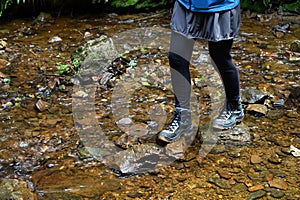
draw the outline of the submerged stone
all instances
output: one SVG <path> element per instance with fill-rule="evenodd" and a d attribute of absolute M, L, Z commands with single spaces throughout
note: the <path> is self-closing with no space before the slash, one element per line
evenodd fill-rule
<path fill-rule="evenodd" d="M 266 115 L 268 113 L 268 109 L 265 105 L 261 104 L 252 104 L 248 105 L 248 106 L 246 110 L 248 111 L 248 113 L 252 114 L 257 117 L 261 117 Z"/>
<path fill-rule="evenodd" d="M 268 98 L 269 94 L 261 90 L 255 89 L 257 88 L 246 88 L 241 91 L 242 93 L 242 100 L 243 102 L 252 104 L 257 103 L 263 103 L 264 101 L 264 100 Z"/>
<path fill-rule="evenodd" d="M 297 40 L 293 41 L 290 45 L 290 50 L 294 52 L 299 52 L 300 54 L 300 40 Z"/>
<path fill-rule="evenodd" d="M 253 200 L 258 199 L 266 195 L 266 192 L 262 190 L 258 190 L 260 191 L 256 191 L 252 193 L 248 196 L 247 200 Z"/>
<path fill-rule="evenodd" d="M 0 199 L 21 200 L 25 199 L 28 200 L 34 200 L 37 198 L 35 194 L 29 189 L 27 184 L 26 182 L 15 179 L 2 179 L 0 183 Z"/>
<path fill-rule="evenodd" d="M 250 134 L 250 130 L 248 126 L 245 124 L 243 123 L 238 126 L 237 126 L 232 129 L 225 131 L 222 132 L 220 136 L 221 142 L 226 144 L 229 145 L 246 145 L 250 144 L 251 140 Z"/>

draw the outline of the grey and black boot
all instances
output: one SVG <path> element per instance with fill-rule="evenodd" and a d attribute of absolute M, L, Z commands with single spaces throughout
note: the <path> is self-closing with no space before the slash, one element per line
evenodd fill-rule
<path fill-rule="evenodd" d="M 188 109 L 178 108 L 179 107 L 175 108 L 174 114 L 172 119 L 168 125 L 166 129 L 162 130 L 158 135 L 158 139 L 165 142 L 169 143 L 174 141 L 178 139 L 183 133 L 192 131 L 193 126 L 192 128 L 191 110 Z"/>
<path fill-rule="evenodd" d="M 225 130 L 233 127 L 244 118 L 244 113 L 240 99 L 235 101 L 227 101 L 224 107 L 218 116 L 214 119 L 212 123 L 212 127 L 215 129 Z"/>

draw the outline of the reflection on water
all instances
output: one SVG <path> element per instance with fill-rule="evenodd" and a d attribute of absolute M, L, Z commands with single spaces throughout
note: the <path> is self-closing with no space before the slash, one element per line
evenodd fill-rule
<path fill-rule="evenodd" d="M 261 113 L 259 109 L 248 110 L 244 122 L 250 130 L 251 144 L 247 146 L 230 146 L 218 145 L 205 157 L 198 157 L 201 140 L 195 140 L 186 152 L 174 147 L 172 152 L 184 152 L 184 154 L 175 158 L 180 160 L 163 167 L 142 175 L 119 177 L 125 174 L 116 174 L 100 161 L 94 158 L 82 142 L 74 123 L 72 108 L 72 100 L 74 75 L 59 75 L 56 66 L 71 65 L 70 52 L 83 44 L 89 39 L 95 39 L 105 34 L 119 42 L 115 44 L 119 51 L 138 64 L 146 67 L 134 73 L 140 80 L 142 87 L 131 95 L 130 112 L 131 119 L 141 125 L 133 127 L 135 132 L 144 135 L 142 126 L 152 127 L 154 131 L 148 139 L 124 136 L 124 131 L 116 125 L 110 102 L 113 88 L 97 88 L 95 99 L 95 110 L 98 124 L 107 132 L 111 141 L 124 148 L 128 148 L 132 145 L 155 143 L 155 131 L 161 129 L 160 123 L 149 116 L 148 110 L 158 103 L 163 109 L 160 121 L 165 122 L 172 110 L 172 93 L 160 85 L 168 80 L 168 72 L 162 70 L 159 77 L 152 77 L 147 66 L 168 66 L 166 55 L 168 50 L 169 14 L 158 15 L 149 13 L 141 15 L 113 15 L 97 17 L 69 18 L 63 17 L 40 23 L 34 22 L 30 19 L 10 21 L 0 25 L 0 41 L 7 42 L 7 47 L 0 50 L 0 97 L 2 106 L 0 116 L 0 177 L 27 181 L 30 187 L 42 199 L 166 199 L 192 199 L 213 197 L 220 198 L 246 198 L 256 192 L 255 186 L 262 185 L 257 191 L 273 197 L 283 195 L 288 199 L 293 197 L 299 198 L 299 159 L 288 153 L 290 145 L 300 148 L 299 122 L 299 62 L 291 60 L 291 55 L 299 58 L 299 53 L 292 54 L 289 49 L 290 44 L 299 37 L 299 25 L 292 24 L 289 31 L 281 38 L 274 37 L 272 27 L 284 22 L 275 20 L 260 22 L 253 19 L 243 19 L 241 33 L 232 51 L 236 63 L 240 70 L 242 88 L 247 91 L 253 87 L 266 94 L 263 98 L 249 103 L 265 106 L 267 113 Z M 191 69 L 193 77 L 195 95 L 197 96 L 200 116 L 199 134 L 208 128 L 210 116 L 220 105 L 220 101 L 224 96 L 219 78 L 208 61 L 206 42 L 198 41 L 194 51 Z M 143 45 L 140 50 L 134 49 L 135 43 Z M 60 37 L 62 41 L 50 42 L 54 37 Z M 121 123 L 126 126 L 128 118 L 123 117 Z M 80 122 L 89 123 L 91 119 L 86 117 Z M 130 23 L 121 23 L 130 19 L 135 19 Z M 159 50 L 150 48 L 159 45 Z M 105 149 L 109 148 L 103 144 Z"/>

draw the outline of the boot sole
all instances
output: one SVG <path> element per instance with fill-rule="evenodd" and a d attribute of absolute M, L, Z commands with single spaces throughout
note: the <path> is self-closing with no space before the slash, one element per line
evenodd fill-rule
<path fill-rule="evenodd" d="M 235 124 L 231 125 L 233 126 L 225 127 L 217 126 L 213 126 L 213 129 L 219 130 L 223 131 L 221 130 L 228 130 L 235 127 L 237 125 L 241 123 L 244 117 L 243 115 L 243 118 L 237 119 Z"/>
<path fill-rule="evenodd" d="M 168 139 L 162 136 L 158 135 L 158 139 L 164 142 L 169 143 L 173 142 L 179 139 L 183 134 L 183 133 L 192 131 L 193 128 L 191 127 L 190 129 L 183 131 L 179 134 L 178 135 L 178 136 L 173 139 L 168 140 Z"/>

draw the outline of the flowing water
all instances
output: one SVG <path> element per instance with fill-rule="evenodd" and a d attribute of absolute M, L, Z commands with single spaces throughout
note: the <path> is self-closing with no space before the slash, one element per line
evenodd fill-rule
<path fill-rule="evenodd" d="M 164 12 L 131 15 L 104 14 L 99 16 L 63 17 L 53 18 L 45 13 L 42 19 L 17 19 L 9 21 L 2 21 L 0 27 L 0 40 L 5 41 L 8 45 L 0 51 L 0 98 L 2 106 L 0 116 L 0 178 L 24 180 L 37 199 L 253 199 L 257 198 L 270 199 L 280 198 L 285 199 L 300 199 L 300 158 L 290 152 L 291 145 L 300 150 L 299 99 L 299 86 L 300 82 L 299 53 L 290 51 L 290 44 L 299 38 L 300 32 L 298 16 L 290 18 L 268 17 L 243 18 L 240 35 L 236 40 L 232 51 L 235 62 L 239 68 L 241 77 L 241 87 L 244 93 L 253 89 L 254 94 L 244 101 L 247 111 L 243 123 L 248 127 L 251 138 L 250 145 L 230 146 L 218 145 L 203 158 L 199 157 L 200 140 L 195 139 L 186 152 L 184 157 L 151 172 L 128 176 L 124 176 L 91 156 L 86 150 L 74 123 L 72 105 L 72 98 L 74 87 L 74 73 L 60 74 L 57 66 L 72 65 L 71 52 L 88 41 L 104 35 L 111 37 L 118 36 L 119 45 L 129 57 L 145 65 L 168 66 L 167 57 L 170 13 Z M 145 78 L 142 82 L 144 87 L 132 93 L 132 110 L 135 114 L 134 118 L 142 127 L 145 121 L 152 121 L 147 114 L 150 107 L 159 121 L 166 121 L 166 118 L 160 118 L 161 107 L 152 107 L 158 102 L 164 105 L 166 110 L 171 111 L 172 95 L 162 87 L 158 89 L 155 84 L 168 84 L 168 72 L 161 70 L 159 80 L 154 80 L 154 87 L 149 87 L 149 80 Z M 201 114 L 200 129 L 207 124 L 207 114 L 215 108 L 209 105 L 213 96 L 222 97 L 222 91 L 214 93 L 208 84 L 202 84 L 203 79 L 214 84 L 220 85 L 220 81 L 211 66 L 202 65 L 200 71 L 193 70 L 196 97 L 200 99 L 198 104 Z M 131 145 L 130 141 L 121 141 L 122 131 L 116 125 L 116 119 L 112 118 L 110 104 L 112 90 L 98 89 L 96 114 L 103 129 L 112 133 L 111 140 L 125 148 Z M 207 47 L 205 41 L 199 41 L 195 47 L 193 65 L 200 64 L 202 58 L 207 59 Z M 284 33 L 275 35 L 274 26 L 291 23 L 290 28 Z M 140 51 L 127 51 L 134 42 L 145 45 Z M 152 73 L 147 67 L 144 71 L 134 72 L 139 76 L 147 76 Z M 149 139 L 132 141 L 134 143 L 145 143 L 153 140 L 154 132 Z M 153 33 L 161 34 L 153 40 Z M 258 96 L 263 96 L 256 100 L 248 100 Z M 250 104 L 257 105 L 252 109 L 248 108 Z M 153 45 L 160 48 L 146 49 Z M 138 126 L 136 132 L 143 129 Z M 50 39 L 58 39 L 55 43 Z M 157 131 L 163 127 L 155 127 Z M 131 67 L 136 63 L 130 63 Z"/>

